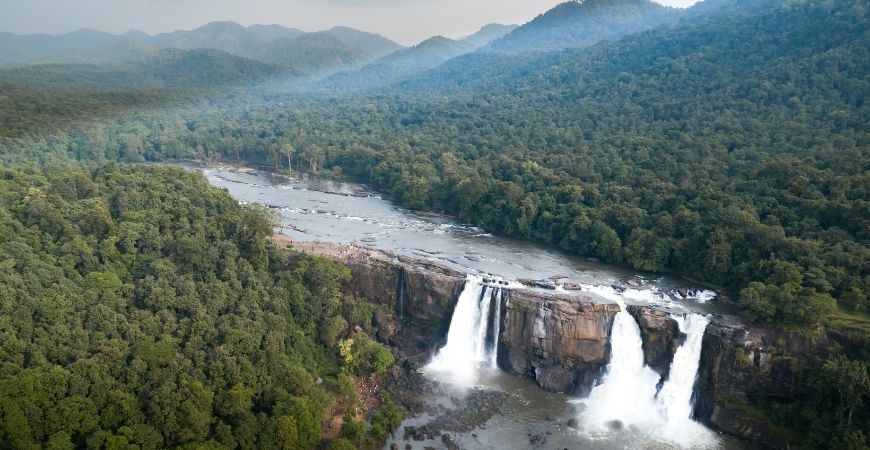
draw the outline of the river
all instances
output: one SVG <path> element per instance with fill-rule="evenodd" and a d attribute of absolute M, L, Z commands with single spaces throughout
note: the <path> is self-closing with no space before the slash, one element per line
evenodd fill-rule
<path fill-rule="evenodd" d="M 207 168 L 185 165 L 188 170 L 201 170 L 212 185 L 225 189 L 240 202 L 264 204 L 281 214 L 281 226 L 275 230 L 299 241 L 351 242 L 437 263 L 476 276 L 493 276 L 512 281 L 536 280 L 537 288 L 576 289 L 601 301 L 653 305 L 677 315 L 693 313 L 705 314 L 719 309 L 713 292 L 695 288 L 688 282 L 672 276 L 639 272 L 570 255 L 551 247 L 495 235 L 445 216 L 420 213 L 400 208 L 366 186 L 354 183 L 319 179 L 304 174 L 291 178 L 260 172 L 239 171 L 229 167 Z M 588 400 L 544 392 L 529 380 L 516 378 L 489 367 L 480 367 L 474 388 L 495 390 L 507 394 L 503 408 L 486 423 L 469 432 L 451 433 L 458 447 L 474 449 L 539 448 L 589 448 L 612 449 L 635 448 L 747 448 L 742 442 L 712 432 L 689 420 L 678 423 L 678 429 L 672 429 L 668 420 L 648 420 L 665 416 L 651 397 L 642 421 L 620 423 L 603 428 L 595 425 L 589 410 L 629 398 L 656 393 L 655 379 L 624 389 L 612 389 L 615 381 L 604 378 Z M 401 448 L 446 447 L 440 439 L 421 441 L 404 440 L 403 429 L 424 424 L 433 417 L 423 416 L 405 420 L 396 437 L 387 442 L 386 448 L 395 443 Z M 428 400 L 445 412 L 465 394 L 458 388 Z M 693 376 L 691 371 L 683 389 L 662 388 L 663 392 L 686 391 L 680 410 L 688 410 Z M 626 328 L 624 341 L 631 343 L 637 333 L 636 329 Z M 625 377 L 625 368 L 610 367 L 608 374 Z M 608 386 L 619 395 L 607 401 Z M 635 373 L 646 373 L 644 367 L 635 367 Z M 627 353 L 613 360 L 632 359 Z M 627 378 L 632 380 L 641 376 L 630 373 Z M 439 380 L 436 370 L 428 376 Z"/>

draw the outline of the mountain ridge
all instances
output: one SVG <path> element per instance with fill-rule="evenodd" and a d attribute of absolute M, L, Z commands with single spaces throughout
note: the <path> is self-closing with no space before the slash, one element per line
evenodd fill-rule
<path fill-rule="evenodd" d="M 546 51 L 591 45 L 603 40 L 610 40 L 677 20 L 681 13 L 677 9 L 664 6 L 651 0 L 587 0 L 583 1 L 569 1 L 556 6 L 484 47 L 482 51 L 514 54 L 535 51 Z"/>

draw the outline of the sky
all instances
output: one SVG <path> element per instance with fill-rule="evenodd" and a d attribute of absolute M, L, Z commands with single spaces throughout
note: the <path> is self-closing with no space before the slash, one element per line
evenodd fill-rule
<path fill-rule="evenodd" d="M 565 0 L 0 0 L 0 31 L 23 34 L 34 33 L 57 34 L 83 28 L 90 28 L 115 33 L 136 29 L 152 34 L 180 29 L 192 29 L 217 20 L 230 20 L 244 25 L 259 24 L 277 24 L 309 31 L 317 31 L 341 25 L 378 33 L 405 45 L 414 44 L 434 35 L 460 37 L 474 32 L 487 23 L 524 23 Z M 697 0 L 656 0 L 671 6 L 688 6 Z"/>

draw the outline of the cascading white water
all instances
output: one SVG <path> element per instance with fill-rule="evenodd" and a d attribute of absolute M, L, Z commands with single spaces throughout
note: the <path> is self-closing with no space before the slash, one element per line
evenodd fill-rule
<path fill-rule="evenodd" d="M 586 404 L 585 418 L 586 423 L 600 430 L 605 429 L 610 422 L 617 421 L 626 424 L 646 424 L 654 422 L 656 417 L 655 396 L 659 375 L 643 363 L 644 359 L 640 330 L 635 320 L 628 312 L 621 300 L 617 299 L 621 309 L 615 316 L 610 337 L 611 359 L 601 384 L 593 388 L 588 398 L 582 402 Z"/>
<path fill-rule="evenodd" d="M 681 332 L 686 333 L 686 340 L 676 351 L 669 372 L 669 377 L 662 387 L 657 397 L 660 419 L 664 422 L 660 429 L 662 434 L 669 437 L 669 439 L 686 447 L 701 447 L 704 442 L 709 447 L 715 440 L 709 430 L 691 419 L 693 405 L 692 396 L 699 366 L 704 332 L 709 322 L 707 317 L 693 313 L 686 316 L 673 316 L 678 323 Z"/>
<path fill-rule="evenodd" d="M 464 288 L 458 299 L 451 321 L 446 345 L 438 351 L 425 370 L 437 378 L 441 378 L 456 385 L 468 387 L 474 385 L 477 381 L 478 369 L 482 364 L 491 362 L 492 358 L 487 350 L 486 337 L 490 317 L 489 313 L 493 287 L 484 285 L 481 277 L 469 275 Z"/>
<path fill-rule="evenodd" d="M 480 363 L 489 360 L 486 343 L 486 336 L 489 323 L 489 317 L 490 305 L 494 288 L 490 286 L 485 286 L 483 293 L 478 300 L 477 309 L 477 327 L 473 342 L 474 350 L 472 363 L 476 366 Z"/>
<path fill-rule="evenodd" d="M 687 340 L 677 349 L 669 373 L 669 377 L 658 393 L 656 387 L 660 380 L 659 375 L 644 364 L 641 335 L 636 321 L 627 311 L 624 303 L 619 296 L 604 287 L 595 292 L 618 303 L 621 311 L 615 316 L 610 336 L 611 350 L 611 359 L 601 383 L 592 390 L 588 398 L 579 402 L 587 405 L 581 417 L 589 429 L 607 432 L 618 420 L 619 428 L 626 427 L 657 440 L 688 448 L 702 448 L 715 446 L 717 442 L 715 435 L 707 429 L 691 419 L 692 395 L 699 365 L 702 338 L 708 321 L 706 317 L 693 313 L 686 316 L 673 316 Z"/>
<path fill-rule="evenodd" d="M 501 316 L 501 306 L 503 290 L 500 288 L 496 290 L 495 299 L 495 309 L 493 319 L 493 329 L 492 346 L 490 354 L 490 364 L 491 368 L 496 369 L 498 368 L 497 360 L 498 354 L 498 348 L 500 332 Z"/>

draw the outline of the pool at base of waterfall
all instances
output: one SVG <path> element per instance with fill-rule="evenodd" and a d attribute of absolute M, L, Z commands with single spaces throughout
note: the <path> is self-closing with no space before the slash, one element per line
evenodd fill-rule
<path fill-rule="evenodd" d="M 421 372 L 436 385 L 425 412 L 405 420 L 397 433 L 387 444 L 407 448 L 569 448 L 586 447 L 606 449 L 643 448 L 743 448 L 736 440 L 724 438 L 691 419 L 693 390 L 697 376 L 702 339 L 708 320 L 704 315 L 693 313 L 672 315 L 685 339 L 676 351 L 666 379 L 645 365 L 639 326 L 620 298 L 615 298 L 622 310 L 615 316 L 610 332 L 611 357 L 605 371 L 597 384 L 585 398 L 576 398 L 543 391 L 531 381 L 510 376 L 499 370 L 496 363 L 501 315 L 493 311 L 501 311 L 501 286 L 486 283 L 481 277 L 468 276 L 453 313 L 445 345 L 437 351 Z"/>
<path fill-rule="evenodd" d="M 584 421 L 583 417 L 588 413 L 575 397 L 542 391 L 532 380 L 515 377 L 498 370 L 484 368 L 481 372 L 478 386 L 473 388 L 458 388 L 448 383 L 432 381 L 439 385 L 438 393 L 427 399 L 428 411 L 403 421 L 394 436 L 389 438 L 383 449 L 390 449 L 393 443 L 400 449 L 450 448 L 495 450 L 514 449 L 574 449 L 587 448 L 607 450 L 614 449 L 664 449 L 703 448 L 703 446 L 687 446 L 662 438 L 655 429 L 612 422 L 604 430 Z M 469 402 L 464 399 L 481 391 L 492 391 L 504 394 L 502 399 L 491 400 L 501 406 L 484 423 L 469 430 L 446 428 L 440 425 L 447 421 L 442 418 L 457 415 L 461 417 Z M 726 450 L 750 448 L 738 439 L 708 432 L 712 438 L 706 447 Z M 436 426 L 426 428 L 434 422 Z M 480 400 L 472 402 L 480 405 Z"/>

